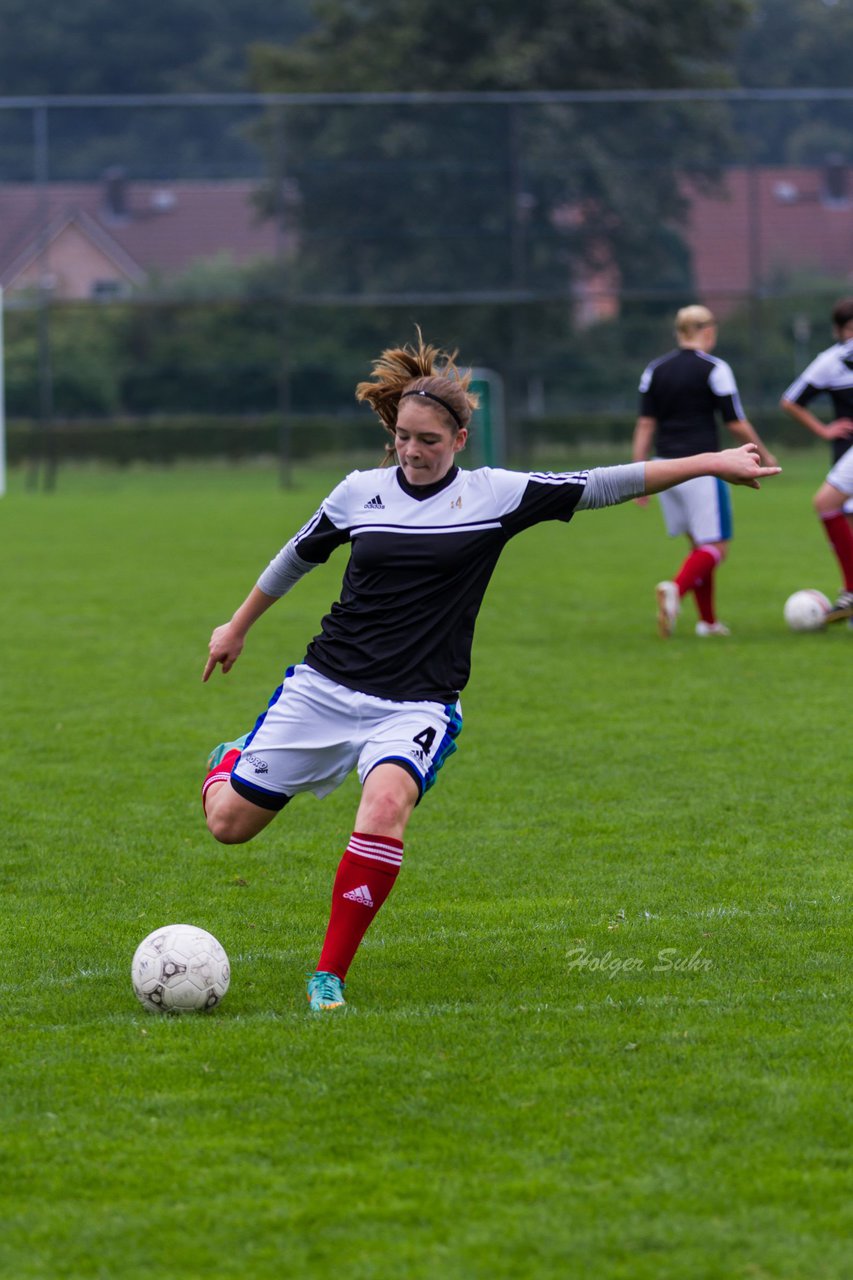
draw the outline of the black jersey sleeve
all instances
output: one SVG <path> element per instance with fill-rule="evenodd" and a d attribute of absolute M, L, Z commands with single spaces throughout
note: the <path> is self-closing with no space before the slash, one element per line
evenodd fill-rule
<path fill-rule="evenodd" d="M 332 491 L 312 517 L 292 539 L 292 548 L 301 559 L 313 565 L 325 563 L 335 549 L 349 541 L 351 522 L 349 516 L 348 491 L 349 487 L 347 478 Z"/>
<path fill-rule="evenodd" d="M 508 536 L 512 536 L 539 523 L 550 520 L 570 521 L 583 494 L 587 477 L 587 471 L 567 473 L 531 473 L 517 506 L 503 517 L 502 524 Z"/>
<path fill-rule="evenodd" d="M 293 539 L 293 548 L 301 559 L 313 565 L 325 563 L 335 549 L 349 541 L 349 530 L 336 527 L 321 507 L 312 520 Z"/>

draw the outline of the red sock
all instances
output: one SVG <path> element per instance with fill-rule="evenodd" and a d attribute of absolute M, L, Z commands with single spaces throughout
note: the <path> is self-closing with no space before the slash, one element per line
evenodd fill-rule
<path fill-rule="evenodd" d="M 343 980 L 366 931 L 392 889 L 402 862 L 403 843 L 395 838 L 354 832 L 338 868 L 333 890 L 331 914 L 317 970 L 334 973 Z"/>
<path fill-rule="evenodd" d="M 715 580 L 713 570 L 701 581 L 695 584 L 695 596 L 700 619 L 706 623 L 713 624 L 716 620 L 714 600 L 714 590 Z"/>
<path fill-rule="evenodd" d="M 688 555 L 675 579 L 676 584 L 682 597 L 704 580 L 711 574 L 721 558 L 719 551 L 715 548 L 705 545 L 696 548 Z"/>
<path fill-rule="evenodd" d="M 241 753 L 240 748 L 233 748 L 223 756 L 219 764 L 209 771 L 202 786 L 202 802 L 206 812 L 205 798 L 208 790 L 213 783 L 228 781 L 232 770 Z"/>
<path fill-rule="evenodd" d="M 842 509 L 822 515 L 821 519 L 843 574 L 845 590 L 853 590 L 853 532 Z"/>

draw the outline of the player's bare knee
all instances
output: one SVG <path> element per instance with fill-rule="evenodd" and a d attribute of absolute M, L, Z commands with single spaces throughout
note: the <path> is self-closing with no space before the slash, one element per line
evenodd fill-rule
<path fill-rule="evenodd" d="M 411 811 L 411 804 L 393 790 L 380 790 L 370 797 L 368 802 L 364 805 L 360 820 L 371 832 L 382 832 L 394 830 L 406 822 Z"/>
<path fill-rule="evenodd" d="M 206 816 L 208 829 L 219 843 L 230 845 L 242 844 L 249 841 L 272 820 L 276 813 L 251 806 L 237 806 L 227 803 L 212 806 Z"/>
<path fill-rule="evenodd" d="M 214 812 L 206 815 L 207 828 L 217 842 L 228 845 L 245 843 L 252 836 L 246 834 L 241 824 L 236 821 L 233 816 L 226 813 Z"/>

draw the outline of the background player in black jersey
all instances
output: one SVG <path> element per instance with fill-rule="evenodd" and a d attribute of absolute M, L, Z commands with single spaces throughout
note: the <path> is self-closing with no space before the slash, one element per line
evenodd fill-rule
<path fill-rule="evenodd" d="M 468 679 L 475 621 L 491 574 L 504 547 L 514 535 L 546 519 L 570 520 L 576 511 L 613 504 L 706 474 L 757 487 L 761 478 L 779 469 L 762 467 L 754 444 L 719 453 L 563 474 L 529 474 L 486 468 L 465 472 L 456 465 L 476 402 L 468 390 L 470 374 L 457 371 L 452 357 L 419 341 L 418 346 L 388 350 L 375 362 L 373 380 L 360 383 L 355 394 L 373 407 L 390 436 L 387 467 L 349 474 L 331 493 L 307 524 L 280 550 L 230 620 L 214 630 L 202 679 L 207 680 L 218 664 L 227 673 L 241 653 L 248 630 L 275 601 L 340 545 L 350 549 L 340 594 L 300 662 L 291 667 L 250 734 L 214 749 L 202 791 L 208 829 L 222 843 L 241 843 L 255 837 L 299 791 L 328 794 L 356 769 L 362 786 L 354 831 L 335 878 L 329 924 L 317 968 L 307 983 L 311 1009 L 324 1010 L 344 1004 L 344 979 L 363 935 L 392 888 L 402 862 L 404 833 L 411 814 L 456 746 L 462 722 L 459 695 Z"/>
<path fill-rule="evenodd" d="M 679 347 L 647 365 L 640 382 L 640 408 L 633 439 L 633 460 L 644 461 L 653 451 L 656 458 L 678 458 L 719 449 L 718 418 L 740 440 L 754 445 L 764 465 L 773 467 L 776 461 L 763 444 L 744 413 L 733 372 L 727 363 L 711 354 L 717 341 L 717 326 L 713 314 L 704 306 L 690 305 L 676 313 L 675 335 Z M 660 495 L 669 536 L 687 535 L 692 549 L 673 579 L 656 584 L 658 630 L 666 638 L 674 629 L 684 594 L 694 591 L 699 616 L 695 634 L 705 637 L 729 635 L 729 629 L 717 619 L 715 607 L 715 571 L 725 556 L 732 533 L 731 503 L 726 485 L 719 475 L 703 474 Z"/>
<path fill-rule="evenodd" d="M 830 442 L 833 467 L 814 499 L 815 509 L 823 525 L 841 570 L 844 585 L 835 603 L 835 608 L 853 607 L 853 497 L 849 497 L 853 455 L 845 458 L 853 446 L 853 298 L 842 298 L 833 306 L 832 327 L 836 342 L 818 355 L 784 392 L 780 402 L 781 408 L 815 435 Z M 824 393 L 831 398 L 834 417 L 830 423 L 821 422 L 807 407 L 813 399 Z"/>

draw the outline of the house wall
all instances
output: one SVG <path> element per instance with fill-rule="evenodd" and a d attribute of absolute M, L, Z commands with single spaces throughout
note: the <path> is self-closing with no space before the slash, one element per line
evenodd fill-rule
<path fill-rule="evenodd" d="M 93 296 L 97 284 L 111 282 L 124 291 L 131 283 L 130 279 L 74 225 L 65 228 L 39 258 L 33 259 L 14 281 L 15 290 L 37 289 L 43 274 L 51 284 L 52 297 L 64 300 L 85 299 Z"/>

